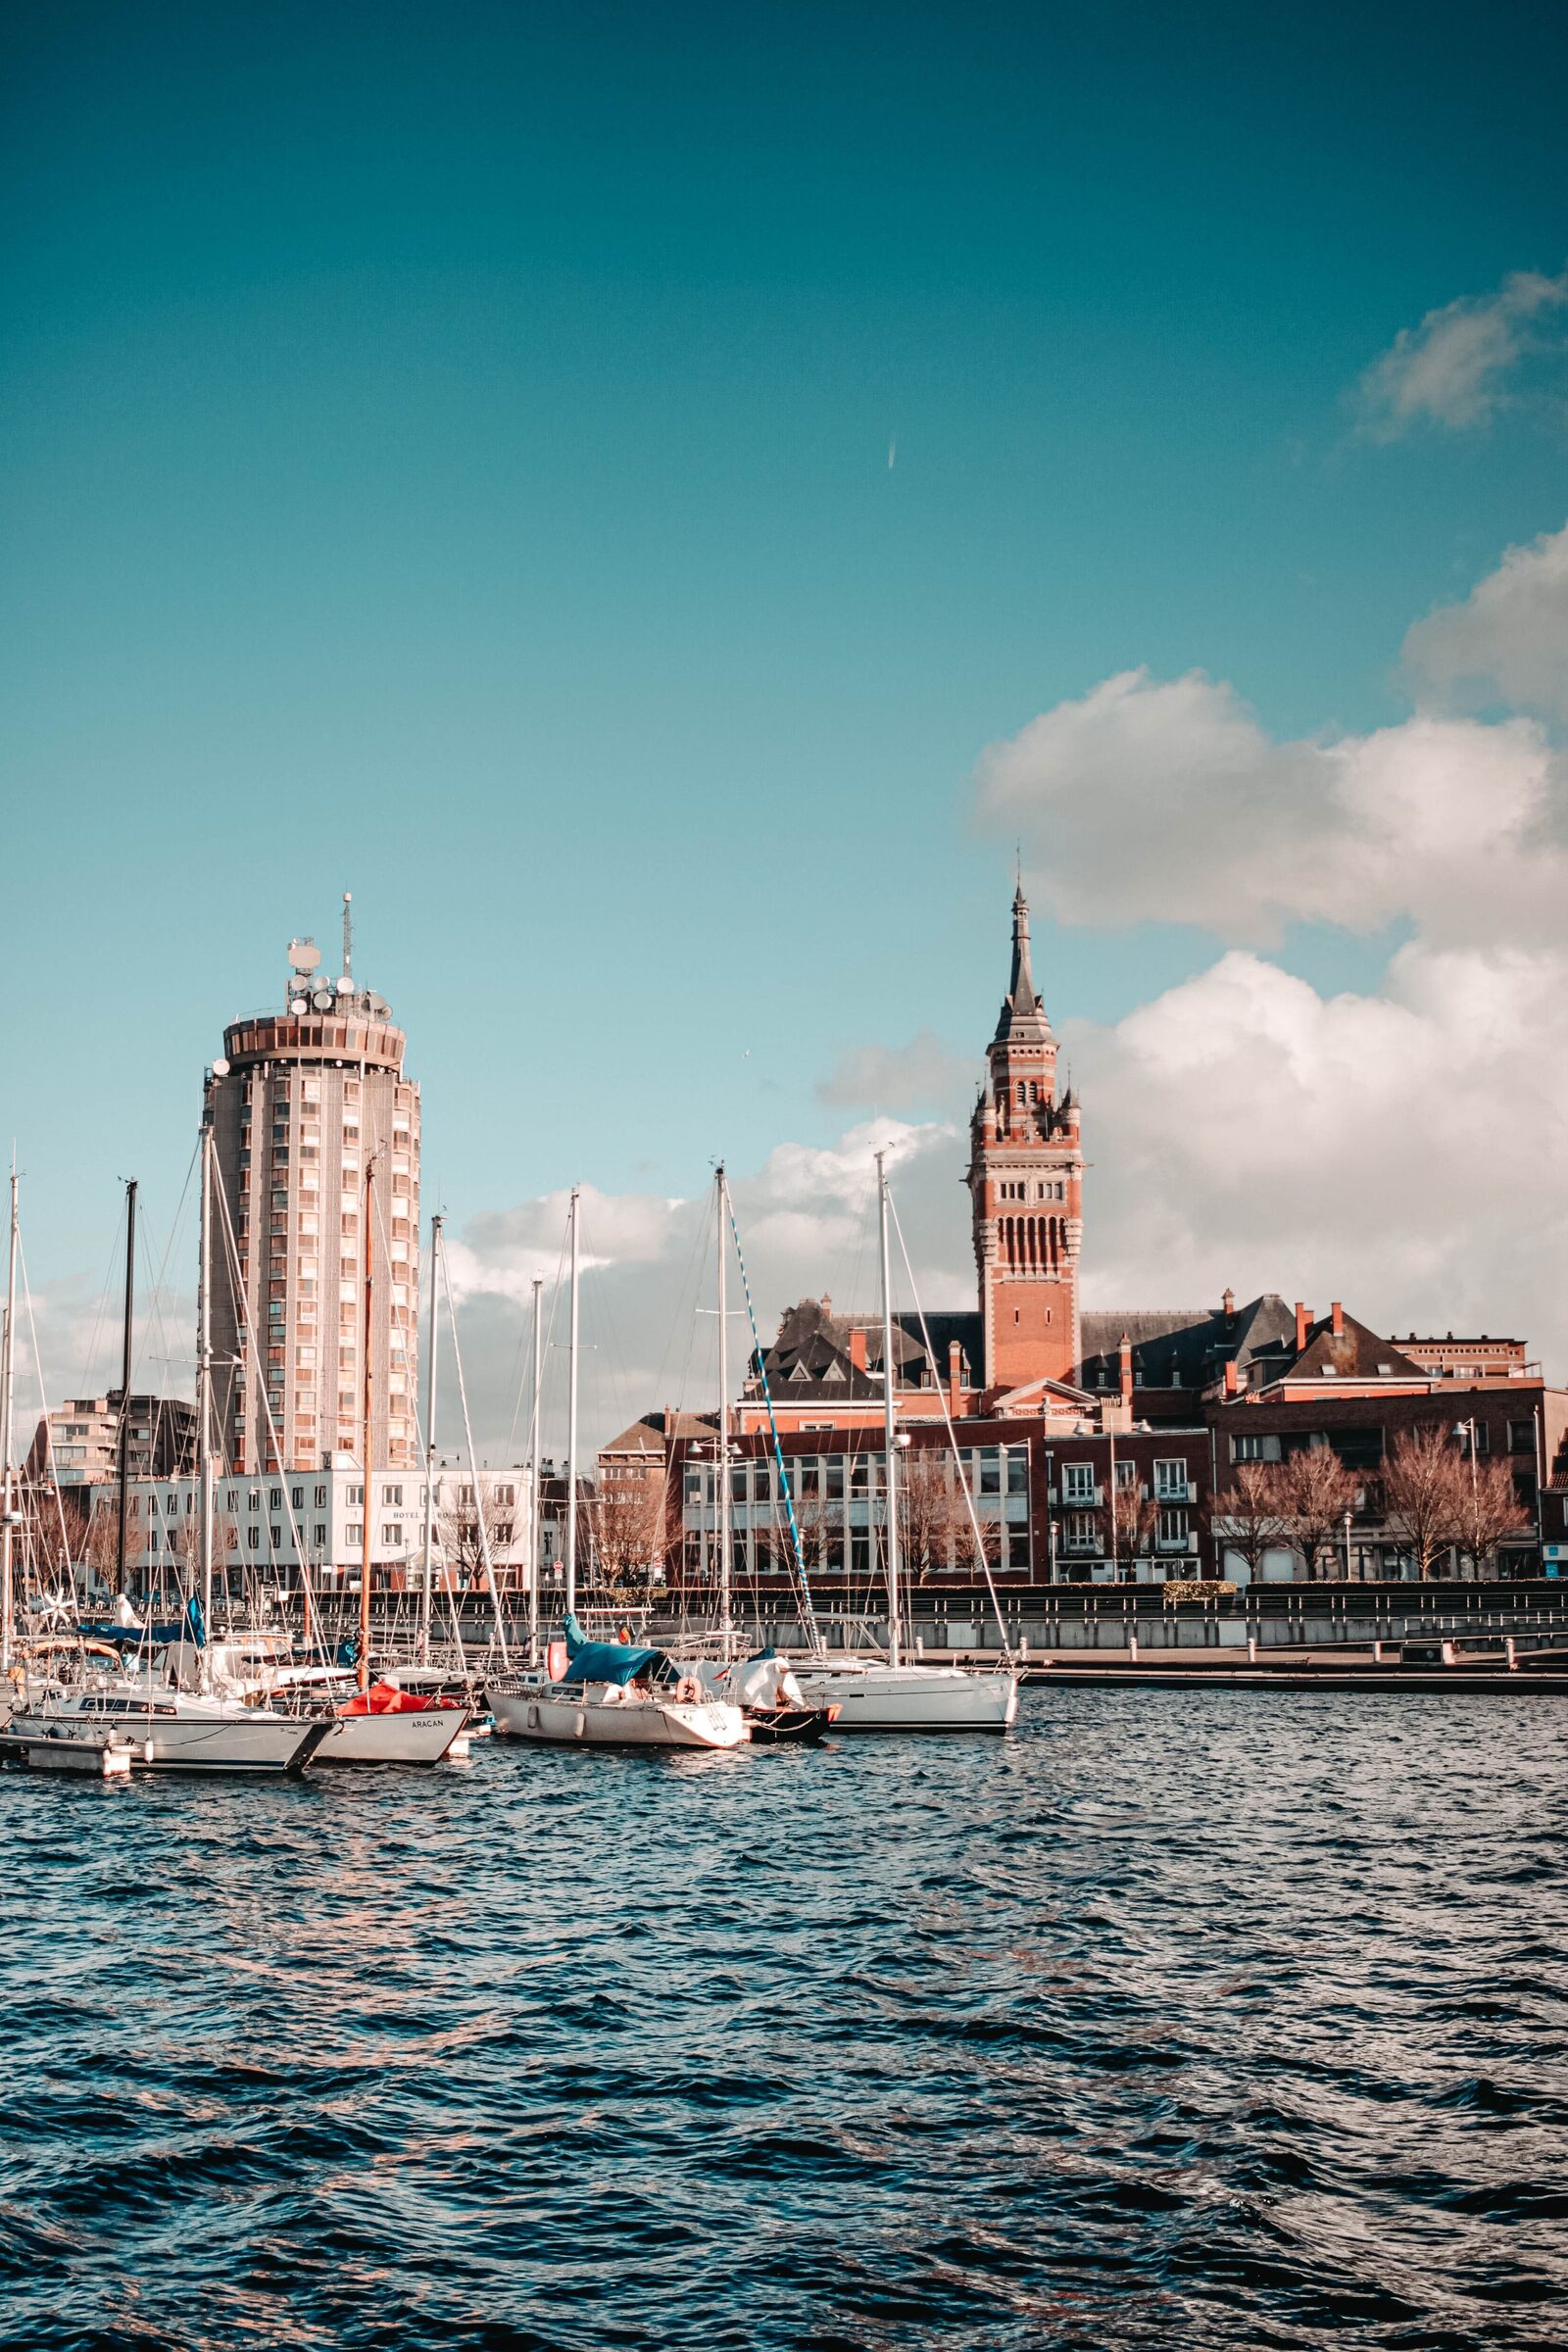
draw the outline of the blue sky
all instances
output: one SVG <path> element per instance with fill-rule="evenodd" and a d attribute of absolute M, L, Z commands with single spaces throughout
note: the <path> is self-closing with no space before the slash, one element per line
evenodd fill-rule
<path fill-rule="evenodd" d="M 360 909 L 359 968 L 405 1019 L 426 1102 L 427 1195 L 462 1222 L 585 1177 L 610 1192 L 693 1193 L 716 1151 L 756 1164 L 784 1137 L 827 1144 L 844 1121 L 815 1092 L 845 1053 L 932 1029 L 957 1054 L 984 1044 L 1004 970 L 1011 843 L 977 814 L 971 778 L 984 749 L 1126 668 L 1229 679 L 1272 738 L 1313 737 L 1398 721 L 1404 632 L 1568 514 L 1568 440 L 1535 414 L 1376 438 L 1356 429 L 1357 379 L 1429 312 L 1568 258 L 1561 143 L 1562 27 L 1541 9 L 1320 8 L 1289 20 L 1243 8 L 641 10 L 457 5 L 435 8 L 68 7 L 12 20 L 5 57 L 0 454 L 0 752 L 8 805 L 7 986 L 0 1094 L 24 1160 L 34 1281 L 95 1284 L 128 1173 L 168 1218 L 223 1019 L 275 996 L 290 933 L 330 934 L 345 886 Z M 1048 998 L 1059 1018 L 1113 1023 L 1214 960 L 1174 870 L 1167 918 L 1038 929 Z M 1351 932 L 1317 913 L 1290 926 L 1274 959 L 1323 990 L 1371 988 L 1405 929 L 1397 907 Z"/>

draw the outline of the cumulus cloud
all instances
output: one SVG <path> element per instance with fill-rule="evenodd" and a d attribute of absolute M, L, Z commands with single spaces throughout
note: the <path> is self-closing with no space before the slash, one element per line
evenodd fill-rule
<path fill-rule="evenodd" d="M 1403 649 L 1404 666 L 1420 695 L 1442 702 L 1500 703 L 1568 719 L 1568 527 L 1508 549 L 1496 569 L 1482 579 L 1462 602 L 1440 609 L 1410 628 Z"/>
<path fill-rule="evenodd" d="M 1172 920 L 1208 929 L 1223 948 L 1211 964 L 1112 1024 L 1067 1024 L 1087 1139 L 1084 1296 L 1091 1306 L 1185 1306 L 1273 1288 L 1322 1306 L 1337 1296 L 1378 1328 L 1512 1329 L 1560 1372 L 1568 1362 L 1568 1311 L 1542 1273 L 1568 1250 L 1568 1100 L 1556 1077 L 1568 1063 L 1568 774 L 1538 718 L 1469 718 L 1432 708 L 1373 733 L 1274 741 L 1233 688 L 1198 672 L 1166 682 L 1140 668 L 1048 711 L 982 759 L 975 786 L 984 819 L 1023 843 L 1035 894 L 1062 920 L 1106 925 Z M 826 1147 L 782 1142 L 757 1169 L 730 1172 L 761 1331 L 805 1294 L 866 1309 L 876 1298 L 872 1152 L 885 1144 L 925 1304 L 969 1305 L 975 1296 L 960 1113 L 967 1067 L 927 1030 L 901 1047 L 873 1041 L 847 1054 L 817 1092 L 829 1104 L 879 1109 Z M 714 1385 L 710 1201 L 584 1193 L 585 1439 L 597 1442 L 652 1404 L 707 1405 Z M 1465 603 L 1419 625 L 1406 646 L 1411 674 L 1443 693 L 1479 678 L 1494 700 L 1549 710 L 1568 548 L 1568 531 L 1513 552 Z M 535 1270 L 555 1283 L 566 1196 L 552 1194 L 472 1222 L 452 1244 L 481 1449 L 505 1446 L 523 1357 L 524 1302 Z M 1375 989 L 1327 996 L 1257 952 L 1297 921 L 1409 931 Z M 554 1352 L 546 1449 L 560 1444 L 562 1370 Z M 732 1364 L 750 1344 L 734 1326 Z"/>
<path fill-rule="evenodd" d="M 946 1300 L 972 1280 L 956 1129 L 943 1120 L 912 1122 L 885 1116 L 852 1126 L 828 1147 L 783 1142 L 755 1169 L 730 1171 L 731 1191 L 760 1332 L 770 1338 L 782 1309 L 804 1296 L 829 1293 L 842 1307 L 875 1303 L 874 1152 L 884 1148 L 914 1264 Z M 595 1446 L 652 1406 L 707 1409 L 714 1392 L 712 1195 L 671 1201 L 635 1194 L 617 1196 L 582 1189 L 582 1440 Z M 568 1196 L 553 1193 L 473 1220 L 447 1246 L 479 1452 L 498 1458 L 514 1447 L 527 1411 L 527 1315 L 534 1273 L 545 1279 L 545 1313 L 550 1315 L 562 1257 Z M 550 1348 L 544 1447 L 559 1451 L 564 1438 L 565 1306 L 558 1302 Z M 736 1283 L 730 1361 L 738 1368 L 751 1345 Z"/>
<path fill-rule="evenodd" d="M 970 1062 L 949 1051 L 930 1028 L 925 1028 L 904 1046 L 864 1045 L 843 1054 L 831 1076 L 816 1086 L 817 1099 L 828 1107 L 870 1108 L 897 1111 L 945 1106 L 959 1099 L 973 1072 Z"/>
<path fill-rule="evenodd" d="M 1483 296 L 1461 298 L 1427 313 L 1416 327 L 1401 329 L 1391 348 L 1364 372 L 1356 391 L 1365 432 L 1388 441 L 1423 422 L 1457 430 L 1487 423 L 1509 396 L 1504 382 L 1529 356 L 1563 349 L 1563 314 L 1568 302 L 1568 271 L 1552 277 L 1536 271 L 1511 272 L 1497 289 Z"/>
<path fill-rule="evenodd" d="M 1237 950 L 1111 1028 L 1074 1030 L 1094 1173 L 1086 1212 L 1086 1276 L 1092 1303 L 1198 1303 L 1273 1287 L 1322 1306 L 1337 1296 L 1379 1329 L 1512 1330 L 1560 1368 L 1568 1348 L 1568 1316 L 1542 1275 L 1568 1249 L 1568 1200 L 1561 1182 L 1568 1146 L 1568 1097 L 1545 1078 L 1568 1054 L 1568 957 L 1559 947 L 1437 949 L 1412 941 L 1396 954 L 1380 991 L 1328 997 L 1252 954 Z"/>
<path fill-rule="evenodd" d="M 1199 925 L 1231 942 L 1272 945 L 1290 921 L 1333 922 L 1365 934 L 1406 918 L 1436 938 L 1553 936 L 1560 926 L 1565 875 L 1560 838 L 1568 776 L 1537 724 L 1523 717 L 1493 725 L 1424 714 L 1364 736 L 1275 742 L 1230 686 L 1198 672 L 1161 682 L 1143 669 L 1121 673 L 1044 714 L 982 757 L 976 786 L 981 816 L 1023 846 L 1045 903 L 1061 921 L 1112 925 L 1158 919 Z"/>

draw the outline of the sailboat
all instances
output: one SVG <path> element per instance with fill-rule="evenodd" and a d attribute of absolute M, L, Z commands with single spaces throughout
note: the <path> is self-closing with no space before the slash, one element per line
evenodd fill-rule
<path fill-rule="evenodd" d="M 504 1675 L 487 1685 L 498 1733 L 528 1740 L 577 1745 L 728 1749 L 747 1743 L 750 1731 L 738 1705 L 707 1694 L 696 1675 L 683 1671 L 662 1650 L 591 1641 L 576 1617 L 578 1334 L 579 1326 L 579 1194 L 575 1187 L 570 1194 L 569 1263 L 568 1403 L 564 1612 L 565 1670 L 556 1681 L 539 1674 Z"/>
<path fill-rule="evenodd" d="M 717 1427 L 714 1516 L 718 1605 L 717 1657 L 683 1658 L 678 1671 L 697 1681 L 706 1695 L 739 1706 L 754 1741 L 764 1743 L 818 1740 L 838 1718 L 838 1703 L 808 1704 L 788 1660 L 771 1648 L 741 1657 L 733 1612 L 728 1364 L 727 1242 L 734 1225 L 723 1162 L 715 1169 L 716 1251 Z"/>
<path fill-rule="evenodd" d="M 364 1472 L 359 1639 L 356 1663 L 356 1689 L 351 1696 L 332 1698 L 328 1733 L 315 1760 L 325 1767 L 383 1764 L 433 1765 L 447 1755 L 467 1724 L 467 1707 L 459 1699 L 405 1690 L 391 1681 L 369 1678 L 370 1636 L 373 1331 L 372 1316 L 375 1247 L 374 1175 L 376 1154 L 372 1152 L 366 1165 L 364 1210 L 366 1264 L 363 1297 L 364 1317 L 361 1432 Z M 426 1604 L 429 1567 L 426 1556 Z"/>
<path fill-rule="evenodd" d="M 201 1609 L 191 1620 L 197 1639 L 197 1690 L 190 1690 L 154 1666 L 150 1646 L 141 1649 L 135 1670 L 104 1675 L 69 1688 L 52 1687 L 34 1702 L 25 1701 L 14 1710 L 9 1732 L 24 1738 L 100 1739 L 129 1745 L 137 1766 L 193 1773 L 234 1772 L 297 1776 L 330 1734 L 330 1722 L 278 1712 L 215 1690 L 207 1636 L 211 1624 L 214 1500 L 211 1441 L 212 1396 L 211 1294 L 212 1145 L 210 1126 L 204 1118 L 200 1137 L 202 1220 L 197 1415 Z M 134 1304 L 127 1254 L 126 1327 Z M 122 1476 L 126 1433 L 122 1421 Z"/>
<path fill-rule="evenodd" d="M 835 1654 L 822 1650 L 795 1669 L 800 1689 L 808 1705 L 837 1705 L 836 1732 L 911 1732 L 965 1731 L 1006 1732 L 1017 1716 L 1018 1676 L 1011 1666 L 980 1670 L 912 1662 L 906 1658 L 898 1512 L 898 1464 L 901 1441 L 897 1427 L 889 1244 L 889 1201 L 884 1152 L 877 1153 L 886 1480 L 884 1534 L 888 1598 L 888 1642 L 886 1655 Z"/>

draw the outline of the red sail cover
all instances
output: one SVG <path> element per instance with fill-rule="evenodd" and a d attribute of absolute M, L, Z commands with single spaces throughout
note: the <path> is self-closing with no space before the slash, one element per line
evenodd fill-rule
<path fill-rule="evenodd" d="M 340 1704 L 335 1711 L 339 1716 L 381 1715 L 404 1713 L 422 1713 L 437 1709 L 458 1707 L 462 1702 L 451 1698 L 426 1696 L 407 1691 L 386 1682 L 376 1682 L 367 1690 Z"/>

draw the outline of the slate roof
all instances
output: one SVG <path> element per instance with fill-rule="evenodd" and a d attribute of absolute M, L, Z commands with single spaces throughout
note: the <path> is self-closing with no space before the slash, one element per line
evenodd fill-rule
<path fill-rule="evenodd" d="M 1200 1391 L 1222 1377 L 1225 1362 L 1234 1359 L 1243 1375 L 1271 1378 L 1288 1365 L 1295 1355 L 1295 1308 L 1277 1294 L 1265 1294 L 1226 1313 L 1223 1307 L 1177 1310 L 1090 1310 L 1080 1315 L 1082 1357 L 1078 1374 L 1079 1385 L 1090 1390 L 1116 1387 L 1119 1375 L 1119 1345 L 1124 1332 L 1132 1342 L 1135 1386 L 1142 1388 L 1177 1388 Z"/>
<path fill-rule="evenodd" d="M 662 1456 L 667 1437 L 685 1438 L 709 1434 L 716 1427 L 716 1414 L 697 1414 L 666 1408 L 649 1411 L 598 1450 L 602 1457 L 606 1455 L 646 1453 L 652 1456 Z"/>
<path fill-rule="evenodd" d="M 776 1339 L 764 1353 L 769 1391 L 782 1398 L 860 1399 L 881 1396 L 882 1326 L 880 1315 L 835 1315 L 825 1301 L 806 1298 L 783 1314 Z M 909 1311 L 893 1317 L 893 1346 L 898 1384 L 908 1388 L 946 1379 L 950 1344 L 956 1339 L 962 1351 L 964 1381 L 978 1378 L 982 1348 L 982 1330 L 979 1312 L 930 1312 L 925 1319 L 936 1360 L 929 1365 L 918 1315 Z M 851 1360 L 852 1334 L 864 1333 L 866 1368 L 862 1373 Z M 760 1392 L 760 1362 L 754 1351 L 748 1385 L 753 1394 Z"/>
<path fill-rule="evenodd" d="M 1430 1379 L 1430 1372 L 1356 1319 L 1345 1313 L 1342 1332 L 1334 1334 L 1331 1317 L 1318 1318 L 1309 1328 L 1307 1348 L 1288 1367 L 1292 1380 L 1309 1378 L 1371 1379 L 1381 1377 Z"/>

